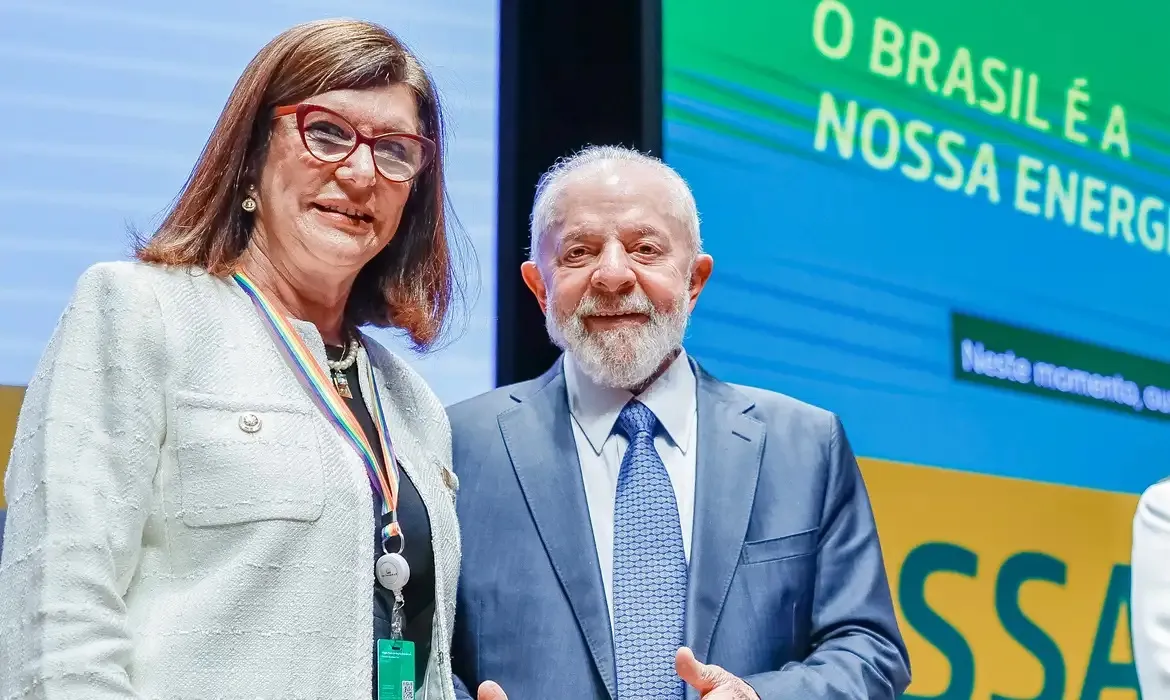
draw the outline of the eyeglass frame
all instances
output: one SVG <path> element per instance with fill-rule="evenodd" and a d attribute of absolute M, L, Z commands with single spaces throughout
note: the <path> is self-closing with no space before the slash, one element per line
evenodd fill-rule
<path fill-rule="evenodd" d="M 375 142 L 387 137 L 404 137 L 417 143 L 422 147 L 423 159 L 414 173 L 408 179 L 398 180 L 387 176 L 377 165 L 376 158 L 374 162 L 374 169 L 382 177 L 391 182 L 411 182 L 432 163 L 437 151 L 437 146 L 434 141 L 424 136 L 407 132 L 387 132 L 370 136 L 364 135 L 344 116 L 324 106 L 304 102 L 295 104 L 275 107 L 272 120 L 295 114 L 298 133 L 303 145 L 308 153 L 321 162 L 336 164 L 347 160 L 363 144 L 369 145 L 373 157 Z M 338 118 L 352 129 L 355 141 L 350 151 L 336 160 L 327 160 L 316 155 L 308 145 L 305 133 L 305 120 L 308 114 L 315 111 L 320 111 Z"/>

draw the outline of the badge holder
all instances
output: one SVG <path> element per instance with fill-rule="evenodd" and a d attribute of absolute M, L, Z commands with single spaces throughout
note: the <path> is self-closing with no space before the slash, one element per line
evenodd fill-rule
<path fill-rule="evenodd" d="M 377 648 L 378 700 L 415 700 L 415 652 L 413 642 L 399 639 L 379 639 Z"/>
<path fill-rule="evenodd" d="M 414 700 L 415 682 L 415 646 L 413 642 L 402 639 L 404 623 L 404 598 L 402 592 L 410 576 L 409 566 L 402 554 L 405 544 L 405 538 L 399 527 L 399 545 L 396 552 L 389 551 L 386 537 L 382 541 L 383 554 L 376 561 L 375 570 L 377 582 L 394 595 L 394 602 L 391 617 L 391 639 L 379 639 L 377 645 L 377 676 L 378 700 Z M 396 522 L 396 514 L 391 522 Z"/>

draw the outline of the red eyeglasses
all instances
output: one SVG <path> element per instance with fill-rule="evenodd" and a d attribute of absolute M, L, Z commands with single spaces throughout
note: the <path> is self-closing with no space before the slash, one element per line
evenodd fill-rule
<path fill-rule="evenodd" d="M 370 145 L 376 169 L 383 177 L 394 182 L 405 182 L 412 179 L 432 161 L 436 150 L 436 144 L 424 136 L 400 132 L 387 133 L 370 137 L 361 134 L 344 117 L 324 107 L 306 103 L 276 107 L 273 119 L 295 114 L 301 139 L 308 152 L 321 161 L 333 163 L 345 160 L 362 144 Z"/>

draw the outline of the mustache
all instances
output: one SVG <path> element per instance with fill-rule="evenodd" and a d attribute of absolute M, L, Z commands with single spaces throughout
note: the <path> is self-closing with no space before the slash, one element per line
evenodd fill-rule
<path fill-rule="evenodd" d="M 608 299 L 604 299 L 596 295 L 591 294 L 583 298 L 576 309 L 575 315 L 579 317 L 587 315 L 608 314 L 643 314 L 649 316 L 655 316 L 656 309 L 645 294 L 640 292 L 636 292 L 625 295 Z"/>

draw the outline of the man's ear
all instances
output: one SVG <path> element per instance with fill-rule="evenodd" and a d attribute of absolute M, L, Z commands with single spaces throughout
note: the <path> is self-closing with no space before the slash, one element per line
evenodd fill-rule
<path fill-rule="evenodd" d="M 539 268 L 534 261 L 525 261 L 521 266 L 521 276 L 526 285 L 534 295 L 542 311 L 547 314 L 547 290 Z"/>
<path fill-rule="evenodd" d="M 707 254 L 699 254 L 692 265 L 689 294 L 690 302 L 690 310 L 693 312 L 696 303 L 701 292 L 709 279 L 713 269 L 713 258 Z"/>

